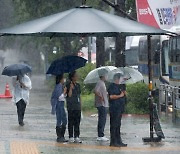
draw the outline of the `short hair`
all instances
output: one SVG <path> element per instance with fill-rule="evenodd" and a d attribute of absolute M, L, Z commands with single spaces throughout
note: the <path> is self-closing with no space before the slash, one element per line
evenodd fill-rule
<path fill-rule="evenodd" d="M 57 75 L 56 78 L 56 84 L 59 84 L 60 82 L 64 77 L 64 75 L 62 73 L 61 75 Z"/>
<path fill-rule="evenodd" d="M 121 78 L 122 74 L 120 73 L 116 73 L 113 78 L 114 81 Z"/>
<path fill-rule="evenodd" d="M 77 71 L 72 71 L 74 72 L 70 72 L 69 75 L 69 80 L 72 81 L 72 78 L 75 76 L 76 72 Z"/>
<path fill-rule="evenodd" d="M 108 73 L 109 72 L 105 69 L 103 68 L 98 70 L 98 74 L 100 78 L 105 77 Z"/>

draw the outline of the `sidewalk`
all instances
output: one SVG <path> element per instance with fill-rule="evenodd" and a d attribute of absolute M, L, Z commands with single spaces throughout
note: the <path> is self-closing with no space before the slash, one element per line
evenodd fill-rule
<path fill-rule="evenodd" d="M 148 116 L 133 116 L 127 115 L 123 117 L 122 126 L 122 137 L 125 143 L 129 143 L 127 148 L 113 148 L 109 147 L 109 142 L 105 143 L 101 143 L 96 141 L 97 133 L 96 129 L 97 121 L 97 117 L 86 116 L 82 119 L 81 130 L 81 137 L 83 141 L 83 144 L 60 144 L 56 143 L 55 126 L 55 117 L 50 114 L 50 104 L 49 102 L 51 93 L 44 84 L 44 76 L 33 76 L 32 79 L 33 85 L 33 89 L 31 92 L 31 97 L 30 104 L 27 108 L 27 111 L 25 117 L 25 126 L 23 127 L 18 126 L 17 119 L 16 111 L 16 107 L 8 100 L 0 100 L 0 154 L 52 154 L 65 153 L 72 154 L 76 153 L 81 154 L 90 154 L 88 153 L 96 154 L 105 153 L 122 154 L 129 153 L 138 154 L 145 153 L 162 154 L 160 153 L 179 154 L 180 152 L 180 127 L 173 126 L 173 124 L 169 123 L 162 122 L 162 128 L 164 132 L 166 139 L 160 143 L 144 144 L 142 141 L 142 137 L 146 137 L 149 136 L 149 121 Z M 6 81 L 11 82 L 11 80 L 7 78 L 1 76 L 0 81 L 0 93 L 4 92 L 4 86 Z M 108 119 L 105 133 L 108 138 L 109 136 L 109 117 Z M 12 90 L 12 86 L 10 85 L 10 86 Z M 66 135 L 67 138 L 67 132 Z"/>

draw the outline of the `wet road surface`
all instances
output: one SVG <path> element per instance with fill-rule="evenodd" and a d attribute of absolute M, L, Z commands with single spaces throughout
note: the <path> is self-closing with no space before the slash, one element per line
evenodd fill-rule
<path fill-rule="evenodd" d="M 128 143 L 128 147 L 124 148 L 115 148 L 109 147 L 109 142 L 102 143 L 96 141 L 97 133 L 96 129 L 97 121 L 97 116 L 84 115 L 82 120 L 81 127 L 81 137 L 83 141 L 83 144 L 60 144 L 56 143 L 55 126 L 55 117 L 50 114 L 50 105 L 49 101 L 51 93 L 45 84 L 44 76 L 33 76 L 32 78 L 33 88 L 31 94 L 30 104 L 27 108 L 25 118 L 25 126 L 23 127 L 18 126 L 17 119 L 16 110 L 16 106 L 13 105 L 9 99 L 4 100 L 0 98 L 0 154 L 56 154 L 61 153 L 76 154 L 74 153 L 83 154 L 90 154 L 88 153 L 97 154 L 115 153 L 122 154 L 130 153 L 139 154 L 143 153 L 162 154 L 180 154 L 180 127 L 174 125 L 170 122 L 163 120 L 161 121 L 163 130 L 166 137 L 166 139 L 159 143 L 144 144 L 142 141 L 142 137 L 146 137 L 149 136 L 149 123 L 148 116 L 137 116 L 127 115 L 123 116 L 122 125 L 122 137 L 124 142 Z M 0 93 L 4 92 L 5 83 L 8 82 L 12 91 L 11 78 L 0 76 Z M 109 137 L 109 118 L 108 118 L 106 127 L 105 132 L 106 136 Z M 67 138 L 67 132 L 66 135 Z"/>

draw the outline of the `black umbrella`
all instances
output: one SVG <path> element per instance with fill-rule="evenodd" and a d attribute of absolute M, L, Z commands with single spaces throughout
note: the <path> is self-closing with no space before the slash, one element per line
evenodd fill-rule
<path fill-rule="evenodd" d="M 53 61 L 48 70 L 46 74 L 59 75 L 64 73 L 68 73 L 73 71 L 81 67 L 85 66 L 85 65 L 87 61 L 87 60 L 81 57 L 77 56 L 66 56 L 64 57 L 63 57 L 54 61 Z"/>
<path fill-rule="evenodd" d="M 31 67 L 29 65 L 25 64 L 15 64 L 7 66 L 3 69 L 2 74 L 2 75 L 11 76 L 16 76 L 23 75 L 32 71 Z"/>
<path fill-rule="evenodd" d="M 121 17 L 101 11 L 86 6 L 82 6 L 76 8 L 45 17 L 17 25 L 11 28 L 0 30 L 0 34 L 3 35 L 26 35 L 45 36 L 49 37 L 70 36 L 80 35 L 84 36 L 88 35 L 93 35 L 98 36 L 96 35 L 105 36 L 116 36 L 118 32 L 119 33 L 126 35 L 133 35 L 152 34 L 150 35 L 157 34 L 164 34 L 168 32 L 154 27 L 153 27 L 125 18 Z"/>

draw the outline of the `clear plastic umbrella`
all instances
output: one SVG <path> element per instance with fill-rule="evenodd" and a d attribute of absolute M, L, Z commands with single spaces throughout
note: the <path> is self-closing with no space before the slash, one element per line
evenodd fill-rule
<path fill-rule="evenodd" d="M 104 72 L 106 72 L 107 76 L 109 76 L 109 73 L 113 70 L 117 69 L 117 67 L 111 66 L 102 66 L 104 67 L 100 67 L 95 69 L 90 72 L 89 72 L 84 81 L 85 84 L 97 83 L 98 82 L 100 78 L 99 79 L 100 75 L 100 70 L 102 74 Z"/>
<path fill-rule="evenodd" d="M 121 67 L 116 69 L 115 69 L 110 72 L 109 72 L 108 76 L 108 80 L 109 82 L 113 82 L 113 78 L 115 74 L 119 73 L 122 74 L 123 80 L 122 82 L 122 79 L 120 84 L 133 84 L 137 82 L 139 82 L 143 80 L 143 76 L 142 75 L 138 70 L 128 67 Z"/>

